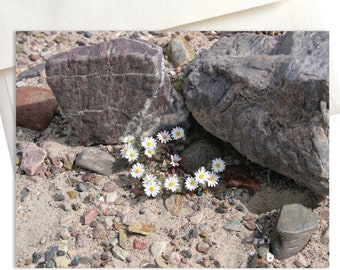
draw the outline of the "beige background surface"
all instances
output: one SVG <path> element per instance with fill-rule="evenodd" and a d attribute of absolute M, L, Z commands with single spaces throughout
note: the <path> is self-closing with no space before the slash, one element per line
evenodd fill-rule
<path fill-rule="evenodd" d="M 15 240 L 14 229 L 14 210 L 10 208 L 15 205 L 11 195 L 15 196 L 15 181 L 13 168 L 11 162 L 14 158 L 15 152 L 15 31 L 26 30 L 172 30 L 176 29 L 187 30 L 324 30 L 330 31 L 330 92 L 331 96 L 330 137 L 331 208 L 336 208 L 336 186 L 340 173 L 340 166 L 337 165 L 340 133 L 340 92 L 338 72 L 340 68 L 336 59 L 340 59 L 339 52 L 339 35 L 340 35 L 336 2 L 331 0 L 198 0 L 133 0 L 128 1 L 110 0 L 81 0 L 77 1 L 61 0 L 15 0 L 11 1 L 0 0 L 0 142 L 0 166 L 2 190 L 1 203 L 2 209 L 8 211 L 3 213 L 2 231 L 8 238 L 3 240 L 6 252 L 1 252 L 1 264 L 4 269 L 14 268 L 14 244 Z M 334 258 L 335 252 L 330 255 L 331 260 L 330 265 L 335 268 L 339 263 Z M 336 232 L 331 229 L 331 250 L 337 236 Z M 332 228 L 337 228 L 337 221 L 332 214 Z"/>

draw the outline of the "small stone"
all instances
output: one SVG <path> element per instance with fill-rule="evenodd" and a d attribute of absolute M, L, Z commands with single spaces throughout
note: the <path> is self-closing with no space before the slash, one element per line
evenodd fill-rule
<path fill-rule="evenodd" d="M 199 212 L 189 218 L 189 220 L 193 225 L 200 224 L 203 218 L 203 212 Z"/>
<path fill-rule="evenodd" d="M 176 240 L 174 239 L 170 241 L 170 243 L 173 247 L 174 245 L 173 250 L 174 251 L 180 250 L 179 249 L 179 245 L 180 246 L 179 242 Z"/>
<path fill-rule="evenodd" d="M 197 250 L 198 251 L 202 253 L 207 254 L 210 248 L 210 245 L 209 244 L 202 241 L 199 241 L 196 248 Z"/>
<path fill-rule="evenodd" d="M 153 243 L 150 248 L 150 251 L 153 257 L 156 258 L 161 256 L 163 251 L 164 251 L 167 245 L 167 242 L 165 241 L 157 241 Z"/>
<path fill-rule="evenodd" d="M 312 235 L 317 228 L 318 224 L 318 220 L 316 214 L 312 210 L 307 208 L 301 204 L 297 203 L 294 204 L 284 205 L 281 209 L 279 218 L 271 237 L 271 249 L 274 255 L 278 259 L 283 259 L 288 258 L 298 253 L 306 246 Z"/>
<path fill-rule="evenodd" d="M 176 67 L 181 66 L 186 64 L 190 61 L 195 57 L 195 53 L 191 46 L 186 39 L 183 38 L 179 36 L 177 36 L 171 40 L 168 46 L 167 54 L 170 60 Z"/>
<path fill-rule="evenodd" d="M 64 240 L 66 240 L 70 238 L 71 236 L 71 235 L 70 231 L 65 228 L 60 232 L 60 238 Z"/>
<path fill-rule="evenodd" d="M 68 39 L 65 37 L 61 35 L 58 36 L 53 40 L 59 44 L 66 44 L 68 43 Z"/>
<path fill-rule="evenodd" d="M 142 250 L 147 248 L 148 246 L 145 242 L 137 239 L 136 238 L 133 242 L 133 248 L 135 249 Z"/>
<path fill-rule="evenodd" d="M 243 217 L 244 222 L 245 221 L 248 221 L 253 220 L 257 218 L 257 215 L 253 214 L 249 212 Z"/>
<path fill-rule="evenodd" d="M 108 153 L 101 150 L 97 147 L 89 147 L 79 154 L 78 155 L 75 162 L 77 166 L 99 174 L 106 175 L 112 175 L 114 172 L 114 164 L 116 160 L 113 156 Z"/>
<path fill-rule="evenodd" d="M 37 263 L 38 261 L 42 256 L 42 254 L 37 252 L 34 252 L 32 255 L 32 259 L 33 263 Z"/>
<path fill-rule="evenodd" d="M 323 233 L 320 238 L 320 243 L 324 245 L 328 245 L 329 243 L 329 227 L 327 227 L 327 228 Z"/>
<path fill-rule="evenodd" d="M 87 38 L 91 38 L 92 36 L 92 34 L 90 32 L 86 31 L 85 30 L 84 36 Z"/>
<path fill-rule="evenodd" d="M 162 257 L 159 257 L 155 258 L 156 265 L 161 268 L 168 268 L 168 264 L 166 263 Z"/>
<path fill-rule="evenodd" d="M 108 261 L 110 258 L 111 260 L 112 254 L 110 251 L 106 251 L 102 253 L 101 256 L 101 260 L 106 261 Z"/>
<path fill-rule="evenodd" d="M 77 234 L 76 237 L 75 242 L 75 246 L 78 248 L 84 247 L 85 245 L 85 237 L 81 234 Z"/>
<path fill-rule="evenodd" d="M 73 199 L 77 199 L 77 192 L 74 190 L 70 190 L 72 191 L 68 191 L 67 193 L 70 199 L 75 200 Z"/>
<path fill-rule="evenodd" d="M 67 258 L 64 254 L 64 256 L 58 256 L 54 258 L 55 264 L 56 264 L 56 268 L 68 268 L 69 264 L 71 263 L 71 259 Z"/>
<path fill-rule="evenodd" d="M 110 192 L 106 194 L 105 199 L 106 203 L 110 204 L 115 202 L 115 201 L 117 198 L 117 193 L 113 192 Z"/>
<path fill-rule="evenodd" d="M 44 69 L 46 64 L 42 63 L 28 69 L 20 73 L 18 77 L 20 79 L 28 78 L 32 78 L 41 76 L 41 73 Z"/>
<path fill-rule="evenodd" d="M 206 232 L 200 232 L 199 235 L 201 238 L 207 238 L 209 234 Z"/>
<path fill-rule="evenodd" d="M 91 222 L 90 225 L 91 228 L 96 228 L 98 226 L 98 222 L 95 220 Z"/>
<path fill-rule="evenodd" d="M 37 146 L 33 143 L 30 143 L 30 144 L 22 149 L 23 155 L 20 167 L 25 173 L 29 175 L 33 175 L 37 172 L 39 168 L 43 163 L 46 157 L 47 153 L 44 149 Z"/>
<path fill-rule="evenodd" d="M 25 266 L 32 264 L 32 262 L 33 262 L 31 258 L 30 258 L 26 260 L 24 264 L 25 264 Z"/>
<path fill-rule="evenodd" d="M 117 245 L 114 245 L 111 251 L 113 256 L 118 259 L 122 261 L 126 261 L 126 257 L 127 258 L 129 254 L 128 251 L 124 250 L 124 249 Z"/>
<path fill-rule="evenodd" d="M 165 206 L 168 211 L 169 211 L 172 216 L 176 216 L 181 212 L 183 203 L 183 196 L 179 194 L 172 194 L 170 197 L 165 200 Z"/>
<path fill-rule="evenodd" d="M 63 256 L 67 253 L 63 250 L 61 250 L 59 249 L 56 254 L 58 255 L 56 256 Z"/>
<path fill-rule="evenodd" d="M 136 239 L 135 239 L 133 243 L 133 245 L 134 249 L 141 250 L 143 250 L 147 248 L 147 243 L 143 241 Z"/>
<path fill-rule="evenodd" d="M 80 257 L 79 256 L 75 256 L 72 260 L 71 262 L 71 266 L 78 266 L 80 262 Z"/>
<path fill-rule="evenodd" d="M 207 258 L 204 258 L 202 261 L 202 265 L 207 268 L 209 268 L 211 265 L 211 260 Z"/>
<path fill-rule="evenodd" d="M 244 225 L 248 230 L 252 230 L 252 231 L 256 230 L 256 226 L 254 222 L 250 220 L 251 221 L 246 221 L 245 220 Z"/>
<path fill-rule="evenodd" d="M 188 258 L 189 260 L 192 256 L 192 252 L 191 254 L 190 250 L 182 250 L 180 253 L 185 257 L 183 258 Z"/>
<path fill-rule="evenodd" d="M 102 190 L 106 192 L 112 192 L 116 190 L 117 190 L 118 186 L 117 184 L 111 181 L 104 183 L 103 189 Z"/>
<path fill-rule="evenodd" d="M 29 59 L 32 61 L 37 61 L 40 57 L 39 53 L 35 52 L 33 52 L 29 55 Z"/>
<path fill-rule="evenodd" d="M 62 194 L 55 194 L 53 197 L 54 201 L 64 201 L 65 200 L 65 196 Z"/>
<path fill-rule="evenodd" d="M 125 231 L 122 227 L 119 231 L 119 245 L 125 250 L 127 250 L 127 236 Z"/>
<path fill-rule="evenodd" d="M 64 160 L 63 167 L 66 171 L 68 171 L 72 170 L 73 164 L 74 163 L 68 160 L 66 160 L 65 162 Z"/>
<path fill-rule="evenodd" d="M 244 206 L 240 205 L 238 205 L 234 208 L 237 210 L 241 212 L 244 212 L 245 208 L 244 210 Z"/>
<path fill-rule="evenodd" d="M 89 209 L 91 210 L 86 211 L 83 216 L 83 225 L 87 225 L 91 223 L 94 219 L 95 220 L 99 213 L 98 210 L 94 209 Z"/>
<path fill-rule="evenodd" d="M 136 223 L 129 225 L 128 229 L 130 231 L 128 232 L 135 233 L 145 235 L 149 235 L 158 229 L 154 226 L 150 224 L 142 223 Z"/>
<path fill-rule="evenodd" d="M 99 239 L 104 240 L 106 239 L 106 233 L 105 229 L 101 226 L 97 226 L 93 229 L 92 233 L 92 237 L 95 239 Z"/>
<path fill-rule="evenodd" d="M 45 252 L 45 261 L 47 262 L 54 258 L 58 249 L 58 246 L 53 246 L 49 248 L 48 251 Z"/>
<path fill-rule="evenodd" d="M 258 257 L 264 259 L 268 258 L 267 257 L 268 252 L 269 254 L 269 246 L 260 246 L 258 249 Z"/>
<path fill-rule="evenodd" d="M 236 231 L 241 232 L 245 230 L 244 227 L 244 225 L 240 222 L 242 221 L 238 219 L 234 219 L 236 220 L 233 220 L 229 222 L 225 225 L 224 226 L 223 228 L 227 230 L 234 231 Z"/>

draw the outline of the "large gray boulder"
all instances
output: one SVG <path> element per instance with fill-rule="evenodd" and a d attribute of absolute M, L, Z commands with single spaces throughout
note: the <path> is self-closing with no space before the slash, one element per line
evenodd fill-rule
<path fill-rule="evenodd" d="M 71 127 L 81 143 L 85 145 L 100 144 L 109 144 L 119 142 L 122 136 L 129 134 L 137 136 L 148 136 L 153 135 L 159 130 L 181 124 L 185 127 L 189 115 L 182 98 L 171 86 L 170 81 L 165 71 L 163 54 L 161 48 L 145 41 L 125 38 L 119 38 L 112 41 L 90 46 L 76 48 L 70 51 L 50 57 L 46 64 L 47 83 L 54 93 L 65 116 L 69 118 Z"/>
<path fill-rule="evenodd" d="M 195 119 L 210 133 L 223 140 L 230 143 L 242 154 L 252 161 L 291 178 L 300 184 L 308 187 L 318 194 L 329 194 L 329 165 L 328 161 L 329 145 L 329 125 L 328 121 L 329 103 L 329 37 L 328 32 L 288 32 L 281 36 L 270 36 L 247 33 L 239 33 L 229 38 L 225 37 L 218 41 L 207 51 L 203 52 L 188 65 L 184 75 L 184 96 L 186 104 Z"/>

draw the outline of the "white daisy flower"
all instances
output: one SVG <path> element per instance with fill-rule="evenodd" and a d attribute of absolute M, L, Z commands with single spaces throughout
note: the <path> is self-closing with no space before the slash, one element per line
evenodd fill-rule
<path fill-rule="evenodd" d="M 209 178 L 205 181 L 207 181 L 207 185 L 210 187 L 214 187 L 218 185 L 219 177 L 216 173 L 212 172 L 209 173 Z"/>
<path fill-rule="evenodd" d="M 148 197 L 149 196 L 156 197 L 157 195 L 160 191 L 160 187 L 156 182 L 152 182 L 154 183 L 149 184 L 144 187 L 144 191 Z"/>
<path fill-rule="evenodd" d="M 133 142 L 135 138 L 133 137 L 135 136 L 129 135 L 128 135 L 123 138 L 123 142 L 126 144 L 128 144 L 132 143 L 132 140 Z"/>
<path fill-rule="evenodd" d="M 132 145 L 130 144 L 125 144 L 124 146 L 120 151 L 120 153 L 123 158 L 127 158 L 127 153 L 132 147 Z"/>
<path fill-rule="evenodd" d="M 169 176 L 169 177 L 165 179 L 164 186 L 167 189 L 173 191 L 171 192 L 175 192 L 179 186 L 179 181 L 177 177 L 175 176 Z"/>
<path fill-rule="evenodd" d="M 174 140 L 178 140 L 179 139 L 184 138 L 185 134 L 184 133 L 184 129 L 181 127 L 176 127 L 172 129 L 171 134 L 171 135 Z"/>
<path fill-rule="evenodd" d="M 157 144 L 157 141 L 152 137 L 145 137 L 142 142 L 143 143 L 141 143 L 143 147 L 147 149 L 148 148 L 155 148 Z"/>
<path fill-rule="evenodd" d="M 157 180 L 155 176 L 151 174 L 147 174 L 143 179 L 143 182 L 142 183 L 144 187 L 151 184 L 156 183 L 156 179 Z"/>
<path fill-rule="evenodd" d="M 209 173 L 204 167 L 200 167 L 202 168 L 199 168 L 197 172 L 195 174 L 195 179 L 199 184 L 203 184 L 209 177 Z"/>
<path fill-rule="evenodd" d="M 169 156 L 171 157 L 171 161 L 170 164 L 175 167 L 178 166 L 179 166 L 179 161 L 182 159 L 176 154 Z"/>
<path fill-rule="evenodd" d="M 143 175 L 145 171 L 144 166 L 144 165 L 140 163 L 137 163 L 133 165 L 130 171 L 131 174 L 133 178 L 141 178 Z"/>
<path fill-rule="evenodd" d="M 151 158 L 155 153 L 155 149 L 153 148 L 146 148 L 144 153 L 147 157 Z"/>
<path fill-rule="evenodd" d="M 139 155 L 138 153 L 134 148 L 130 147 L 126 153 L 126 157 L 124 158 L 127 158 L 129 162 L 135 161 L 138 157 Z"/>
<path fill-rule="evenodd" d="M 193 177 L 189 176 L 189 178 L 188 176 L 185 182 L 185 186 L 188 190 L 192 191 L 196 189 L 198 185 L 198 182 Z"/>
<path fill-rule="evenodd" d="M 217 173 L 219 172 L 223 172 L 225 169 L 226 165 L 224 161 L 220 158 L 215 158 L 217 159 L 212 160 L 212 170 Z"/>
<path fill-rule="evenodd" d="M 162 143 L 166 143 L 172 140 L 172 139 L 169 132 L 165 130 L 160 132 L 157 135 L 157 139 Z"/>

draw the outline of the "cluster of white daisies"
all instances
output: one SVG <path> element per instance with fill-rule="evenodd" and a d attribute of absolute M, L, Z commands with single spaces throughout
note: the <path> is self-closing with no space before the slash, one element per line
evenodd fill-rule
<path fill-rule="evenodd" d="M 145 194 L 148 196 L 156 197 L 160 192 L 163 187 L 172 192 L 178 191 L 180 184 L 180 178 L 184 181 L 186 190 L 192 191 L 201 186 L 215 187 L 218 183 L 219 179 L 218 173 L 223 172 L 226 166 L 225 162 L 220 158 L 212 159 L 211 170 L 210 172 L 203 167 L 199 168 L 194 174 L 194 176 L 190 175 L 185 175 L 181 178 L 176 174 L 170 174 L 167 178 L 163 172 L 158 178 L 153 174 L 147 172 L 147 168 L 141 163 L 137 161 L 142 150 L 147 158 L 151 158 L 155 156 L 157 151 L 156 147 L 158 142 L 165 144 L 171 141 L 176 141 L 181 139 L 185 139 L 184 129 L 181 127 L 175 127 L 170 132 L 166 130 L 160 132 L 156 135 L 157 140 L 152 137 L 145 137 L 141 142 L 141 148 L 136 147 L 135 137 L 129 135 L 124 137 L 123 140 L 124 146 L 121 150 L 121 156 L 131 162 L 135 162 L 132 166 L 130 173 L 132 177 L 141 179 Z M 178 167 L 181 159 L 176 153 L 170 156 L 169 164 L 173 167 Z"/>

